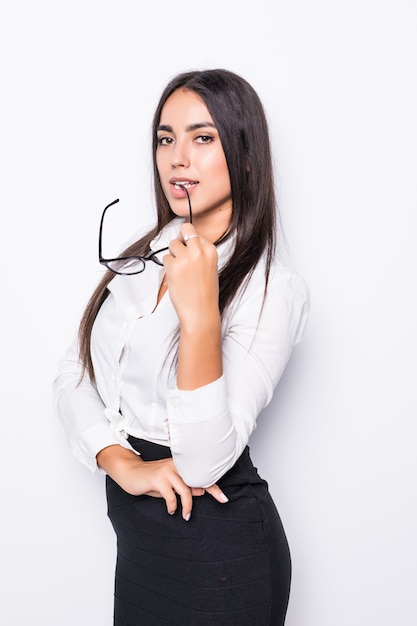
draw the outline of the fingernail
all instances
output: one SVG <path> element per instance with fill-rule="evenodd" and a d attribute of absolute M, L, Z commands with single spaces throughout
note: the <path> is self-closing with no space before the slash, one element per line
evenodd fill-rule
<path fill-rule="evenodd" d="M 188 522 L 190 520 L 191 514 L 192 513 L 188 513 L 185 517 L 184 520 Z"/>
<path fill-rule="evenodd" d="M 224 503 L 225 501 L 225 503 L 229 501 L 229 500 L 226 495 L 222 492 L 221 494 L 221 498 Z"/>
<path fill-rule="evenodd" d="M 174 515 L 175 511 L 169 511 L 169 513 L 168 511 L 169 515 Z"/>

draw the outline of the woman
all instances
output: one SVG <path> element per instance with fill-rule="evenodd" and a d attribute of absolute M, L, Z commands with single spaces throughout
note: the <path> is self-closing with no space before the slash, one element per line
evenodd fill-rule
<path fill-rule="evenodd" d="M 284 624 L 290 585 L 290 555 L 282 524 L 267 487 L 251 463 L 247 444 L 260 412 L 268 404 L 295 344 L 300 340 L 307 317 L 308 293 L 303 280 L 276 258 L 276 209 L 268 129 L 262 105 L 255 91 L 244 79 L 226 70 L 189 71 L 174 78 L 164 90 L 153 119 L 154 180 L 158 218 L 156 227 L 134 243 L 116 260 L 102 259 L 100 246 L 100 261 L 109 268 L 89 302 L 80 325 L 78 338 L 61 363 L 54 386 L 57 412 L 65 427 L 73 453 L 93 470 L 97 467 L 106 473 L 108 513 L 118 538 L 114 624 L 263 626 Z"/>

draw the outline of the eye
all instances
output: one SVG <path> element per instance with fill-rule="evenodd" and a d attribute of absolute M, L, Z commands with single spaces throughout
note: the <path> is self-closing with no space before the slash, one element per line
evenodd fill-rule
<path fill-rule="evenodd" d="M 210 135 L 200 135 L 196 137 L 195 140 L 198 143 L 204 144 L 211 143 L 213 140 L 214 142 L 214 137 Z"/>
<path fill-rule="evenodd" d="M 174 141 L 172 137 L 166 136 L 159 136 L 158 138 L 157 136 L 158 145 L 164 146 L 165 145 L 169 145 Z"/>

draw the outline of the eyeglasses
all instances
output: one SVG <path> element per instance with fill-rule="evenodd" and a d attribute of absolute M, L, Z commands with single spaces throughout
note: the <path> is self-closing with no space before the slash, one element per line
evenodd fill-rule
<path fill-rule="evenodd" d="M 116 274 L 125 275 L 132 275 L 142 273 L 145 269 L 147 261 L 152 261 L 158 265 L 163 266 L 161 253 L 165 252 L 170 248 L 166 247 L 150 252 L 144 256 L 120 256 L 116 258 L 105 259 L 102 255 L 102 235 L 104 218 L 106 213 L 109 208 L 119 202 L 118 198 L 104 208 L 101 218 L 99 232 L 99 263 L 103 265 Z M 189 222 L 192 223 L 192 211 L 191 204 L 188 192 L 185 186 L 179 185 L 185 191 L 187 196 L 189 209 Z"/>

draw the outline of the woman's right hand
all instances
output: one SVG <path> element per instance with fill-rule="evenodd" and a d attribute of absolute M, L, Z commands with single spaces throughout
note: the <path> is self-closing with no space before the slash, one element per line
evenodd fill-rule
<path fill-rule="evenodd" d="M 177 494 L 181 498 L 182 516 L 187 522 L 190 518 L 193 504 L 192 497 L 203 495 L 205 491 L 221 503 L 227 502 L 227 498 L 216 484 L 205 489 L 201 488 L 192 488 L 186 485 L 176 469 L 172 458 L 149 461 L 144 461 L 134 452 L 116 444 L 102 449 L 97 455 L 97 463 L 123 490 L 132 495 L 146 495 L 165 499 L 168 513 L 173 515 L 178 507 Z"/>

